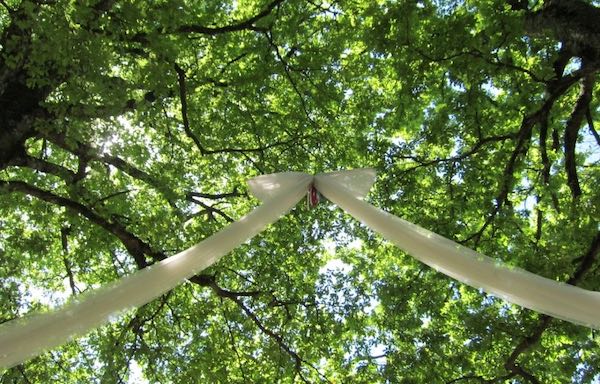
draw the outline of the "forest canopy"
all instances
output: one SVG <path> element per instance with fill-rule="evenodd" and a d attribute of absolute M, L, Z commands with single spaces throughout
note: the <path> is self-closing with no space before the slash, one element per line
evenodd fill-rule
<path fill-rule="evenodd" d="M 245 181 L 257 175 L 294 170 L 310 173 L 364 167 L 375 167 L 379 177 L 368 199 L 374 205 L 510 265 L 590 290 L 600 291 L 600 137 L 595 126 L 599 115 L 600 9 L 597 1 L 575 0 L 338 0 L 128 1 L 0 0 L 0 323 L 50 309 L 173 255 L 212 235 L 261 203 L 249 195 Z M 302 205 L 215 265 L 164 295 L 71 342 L 0 373 L 0 383 L 201 382 L 228 383 L 597 383 L 600 379 L 600 335 L 596 331 L 515 306 L 445 276 L 411 258 L 326 201 L 311 211 Z"/>

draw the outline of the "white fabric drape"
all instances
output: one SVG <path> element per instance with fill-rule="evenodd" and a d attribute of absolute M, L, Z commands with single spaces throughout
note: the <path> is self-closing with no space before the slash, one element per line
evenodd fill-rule
<path fill-rule="evenodd" d="M 315 186 L 325 197 L 412 256 L 436 270 L 473 287 L 482 289 L 486 292 L 499 296 L 509 302 L 574 323 L 594 328 L 600 329 L 600 292 L 591 291 L 542 277 L 519 268 L 513 268 L 499 262 L 416 225 L 396 217 L 354 197 L 346 188 L 335 180 L 324 175 L 316 175 Z"/>
<path fill-rule="evenodd" d="M 293 173 L 289 180 L 252 212 L 191 248 L 124 278 L 108 286 L 65 305 L 56 311 L 23 318 L 0 325 L 0 367 L 8 368 L 40 353 L 44 350 L 57 346 L 100 325 L 125 310 L 140 306 L 168 291 L 186 279 L 196 274 L 214 263 L 221 257 L 261 231 L 288 211 L 304 196 L 314 177 L 305 174 Z M 283 174 L 282 178 L 288 179 L 288 174 Z"/>
<path fill-rule="evenodd" d="M 313 183 L 325 197 L 415 258 L 443 273 L 462 282 L 503 298 L 510 302 L 578 324 L 600 329 L 600 293 L 590 291 L 541 277 L 518 268 L 509 267 L 425 229 L 385 212 L 360 199 L 367 193 L 375 179 L 375 172 L 371 169 L 357 169 L 310 176 L 304 173 L 292 172 L 260 176 L 249 181 L 250 191 L 264 203 L 244 217 L 193 247 L 152 266 L 137 272 L 91 294 L 78 299 L 53 312 L 24 318 L 0 325 L 0 367 L 7 368 L 90 330 L 127 309 L 140 306 L 171 289 L 181 282 L 216 262 L 219 258 L 261 231 L 289 210 L 302 198 Z"/>

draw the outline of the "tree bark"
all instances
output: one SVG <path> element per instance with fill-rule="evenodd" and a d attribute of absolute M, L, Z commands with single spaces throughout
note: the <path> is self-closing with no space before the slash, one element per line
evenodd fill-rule
<path fill-rule="evenodd" d="M 31 88 L 26 85 L 27 77 L 25 70 L 21 70 L 13 76 L 3 86 L 4 90 L 0 95 L 0 102 L 3 106 L 0 110 L 0 169 L 5 168 L 12 159 L 25 154 L 24 144 L 27 139 L 35 135 L 34 120 L 45 115 L 45 109 L 39 105 L 46 99 L 50 90 L 48 87 L 42 88 Z"/>
<path fill-rule="evenodd" d="M 526 18 L 526 28 L 530 34 L 543 34 L 549 31 L 560 41 L 573 52 L 575 56 L 596 61 L 600 56 L 600 9 L 581 0 L 546 0 L 544 6 L 541 10 L 528 14 Z"/>
<path fill-rule="evenodd" d="M 0 170 L 6 168 L 11 160 L 25 153 L 24 144 L 27 139 L 35 135 L 34 120 L 47 114 L 41 104 L 51 92 L 51 86 L 32 86 L 28 85 L 29 75 L 25 67 L 31 51 L 30 47 L 32 32 L 27 23 L 20 24 L 30 17 L 26 9 L 27 1 L 23 1 L 18 9 L 11 14 L 11 21 L 9 27 L 5 29 L 0 37 L 0 106 L 0 166 Z M 24 57 L 16 62 L 10 64 L 5 61 L 6 57 Z"/>

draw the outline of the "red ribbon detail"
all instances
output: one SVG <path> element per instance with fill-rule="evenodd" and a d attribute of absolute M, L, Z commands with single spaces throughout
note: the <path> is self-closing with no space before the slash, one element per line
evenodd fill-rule
<path fill-rule="evenodd" d="M 314 208 L 319 202 L 319 194 L 316 188 L 312 184 L 309 188 L 307 199 L 309 208 Z"/>

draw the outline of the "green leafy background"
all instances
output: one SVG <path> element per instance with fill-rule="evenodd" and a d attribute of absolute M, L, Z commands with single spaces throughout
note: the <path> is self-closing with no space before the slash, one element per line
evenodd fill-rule
<path fill-rule="evenodd" d="M 552 279 L 599 291 L 600 139 L 593 125 L 599 114 L 597 74 L 600 67 L 599 10 L 592 1 L 437 0 L 237 1 L 3 0 L 0 7 L 0 179 L 0 321 L 8 321 L 34 311 L 46 311 L 201 241 L 260 204 L 249 195 L 244 181 L 259 174 L 295 170 L 312 173 L 362 167 L 376 167 L 379 178 L 368 199 L 376 206 L 502 261 Z M 445 277 L 401 252 L 329 203 L 309 211 L 302 205 L 215 265 L 161 297 L 76 340 L 0 373 L 0 383 L 182 383 L 199 382 L 222 383 L 596 383 L 600 377 L 600 337 L 596 331 L 528 311 Z"/>

